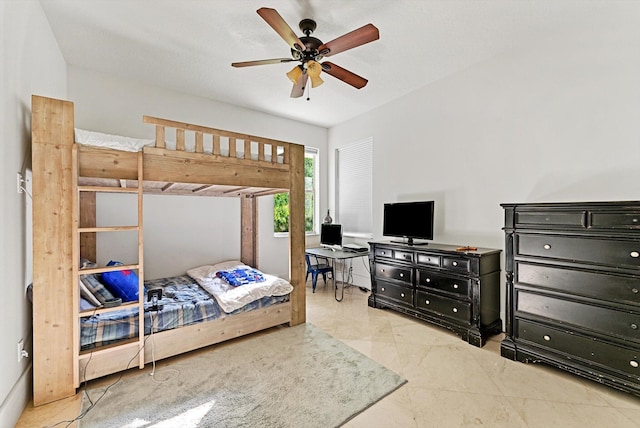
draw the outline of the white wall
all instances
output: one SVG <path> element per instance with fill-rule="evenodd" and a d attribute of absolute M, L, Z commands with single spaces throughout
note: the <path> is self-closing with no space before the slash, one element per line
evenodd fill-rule
<path fill-rule="evenodd" d="M 104 132 L 146 138 L 154 138 L 154 126 L 142 124 L 142 115 L 148 115 L 292 142 L 318 148 L 320 152 L 321 174 L 326 174 L 327 145 L 327 130 L 322 128 L 156 87 L 70 66 L 68 73 L 69 100 L 75 102 L 75 127 Z M 179 196 L 144 196 L 145 277 L 152 278 L 181 274 L 191 267 L 233 258 L 238 260 L 240 253 L 239 200 L 232 199 Z M 288 239 L 273 237 L 273 197 L 259 198 L 259 269 L 288 278 Z M 101 195 L 98 201 L 98 212 L 106 218 L 116 221 L 125 213 L 115 204 L 107 202 L 118 195 Z M 98 258 L 102 261 L 121 257 L 122 252 L 119 244 L 99 235 Z M 326 201 L 326 183 L 321 186 L 321 200 Z M 326 210 L 326 206 L 321 206 L 321 211 Z"/>
<path fill-rule="evenodd" d="M 0 97 L 2 108 L 0 112 L 0 133 L 1 191 L 2 208 L 0 212 L 0 287 L 3 299 L 0 320 L 0 418 L 0 426 L 13 426 L 31 397 L 31 356 L 18 363 L 17 352 L 17 342 L 23 338 L 26 347 L 31 355 L 32 328 L 31 305 L 25 294 L 26 287 L 32 279 L 30 224 L 30 201 L 26 195 L 17 193 L 17 172 L 25 173 L 30 166 L 31 116 L 31 94 L 62 98 L 66 97 L 66 66 L 39 2 L 38 1 L 0 1 L 1 64 L 0 73 Z"/>
<path fill-rule="evenodd" d="M 373 233 L 375 238 L 382 238 L 382 207 L 385 202 L 435 199 L 435 242 L 503 248 L 503 212 L 499 203 L 545 201 L 636 200 L 640 198 L 640 182 L 637 177 L 640 163 L 640 55 L 639 8 L 631 2 L 617 4 L 588 20 L 563 23 L 530 46 L 502 54 L 428 86 L 364 115 L 329 129 L 330 164 L 334 149 L 372 135 L 374 140 Z M 330 181 L 329 202 L 333 206 L 333 185 Z M 330 167 L 328 178 L 332 179 L 334 172 Z"/>

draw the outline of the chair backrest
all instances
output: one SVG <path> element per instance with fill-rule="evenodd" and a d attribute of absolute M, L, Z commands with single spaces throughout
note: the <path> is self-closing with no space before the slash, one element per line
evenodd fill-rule
<path fill-rule="evenodd" d="M 307 270 L 310 271 L 314 269 L 317 264 L 317 260 L 314 255 L 314 258 L 316 263 L 314 264 L 312 264 L 311 257 L 313 257 L 308 254 L 305 254 L 305 258 L 307 267 Z"/>

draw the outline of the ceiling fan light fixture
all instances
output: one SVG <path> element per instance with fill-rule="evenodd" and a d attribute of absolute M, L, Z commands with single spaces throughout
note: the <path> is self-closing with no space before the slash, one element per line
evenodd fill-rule
<path fill-rule="evenodd" d="M 325 82 L 319 77 L 322 70 L 321 65 L 315 61 L 311 60 L 306 63 L 307 72 L 311 81 L 312 88 L 319 86 Z"/>
<path fill-rule="evenodd" d="M 287 77 L 295 84 L 303 73 L 303 72 L 300 66 L 296 65 L 293 69 L 286 73 Z"/>

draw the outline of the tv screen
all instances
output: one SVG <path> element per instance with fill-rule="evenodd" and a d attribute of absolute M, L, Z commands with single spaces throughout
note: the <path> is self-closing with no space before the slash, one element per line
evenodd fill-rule
<path fill-rule="evenodd" d="M 321 224 L 321 230 L 320 241 L 321 245 L 332 246 L 342 246 L 342 226 L 339 224 Z"/>
<path fill-rule="evenodd" d="M 417 201 L 415 202 L 385 203 L 383 217 L 383 236 L 407 238 L 409 245 L 413 245 L 413 239 L 433 240 L 434 208 L 434 201 Z"/>

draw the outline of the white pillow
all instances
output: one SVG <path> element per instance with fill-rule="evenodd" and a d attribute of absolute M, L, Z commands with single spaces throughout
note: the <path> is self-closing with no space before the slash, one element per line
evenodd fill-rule
<path fill-rule="evenodd" d="M 187 271 L 187 274 L 194 279 L 198 279 L 215 278 L 218 271 L 222 270 L 226 270 L 240 266 L 244 266 L 243 262 L 236 260 L 231 260 L 229 261 L 222 262 L 212 265 L 205 265 L 193 268 Z"/>
<path fill-rule="evenodd" d="M 216 272 L 220 270 L 226 270 L 240 266 L 245 266 L 249 267 L 242 262 L 238 260 L 228 260 L 230 261 L 226 261 L 218 263 L 213 265 L 213 267 L 216 271 Z"/>

